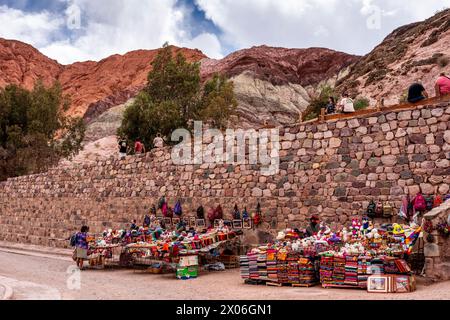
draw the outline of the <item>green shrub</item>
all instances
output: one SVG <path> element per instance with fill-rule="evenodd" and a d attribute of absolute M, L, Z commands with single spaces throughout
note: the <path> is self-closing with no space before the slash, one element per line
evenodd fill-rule
<path fill-rule="evenodd" d="M 363 110 L 369 107 L 370 103 L 369 99 L 368 99 L 364 97 L 358 97 L 354 102 L 354 107 L 356 111 L 361 110 Z"/>
<path fill-rule="evenodd" d="M 308 121 L 316 118 L 320 115 L 321 111 L 321 109 L 326 107 L 328 103 L 329 97 L 333 97 L 337 100 L 336 98 L 337 96 L 335 92 L 334 88 L 331 87 L 327 85 L 322 87 L 319 95 L 311 100 L 310 104 L 305 111 L 303 120 Z"/>

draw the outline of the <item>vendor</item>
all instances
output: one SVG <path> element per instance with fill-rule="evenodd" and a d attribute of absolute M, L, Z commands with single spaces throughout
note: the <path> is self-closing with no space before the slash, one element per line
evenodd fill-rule
<path fill-rule="evenodd" d="M 314 215 L 313 215 L 310 220 L 310 224 L 309 225 L 306 229 L 306 233 L 308 237 L 311 237 L 317 234 L 320 230 L 320 220 L 318 216 Z"/>
<path fill-rule="evenodd" d="M 88 260 L 88 247 L 89 247 L 87 239 L 87 234 L 89 231 L 89 227 L 87 226 L 83 226 L 80 231 L 76 235 L 76 260 L 77 266 L 80 270 L 84 270 L 83 269 L 84 260 Z"/>
<path fill-rule="evenodd" d="M 137 232 L 139 229 L 139 227 L 137 225 L 137 221 L 135 220 L 133 220 L 131 224 L 130 230 L 132 231 L 136 230 Z"/>

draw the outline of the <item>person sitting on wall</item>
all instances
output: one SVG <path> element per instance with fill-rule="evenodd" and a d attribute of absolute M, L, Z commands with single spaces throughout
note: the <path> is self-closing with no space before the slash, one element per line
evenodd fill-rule
<path fill-rule="evenodd" d="M 329 99 L 328 103 L 326 107 L 326 114 L 329 115 L 334 114 L 336 111 L 336 102 L 334 97 L 329 97 Z"/>
<path fill-rule="evenodd" d="M 450 78 L 445 75 L 445 73 L 441 73 L 436 82 L 435 86 L 436 96 L 439 97 L 449 94 L 450 94 Z"/>
<path fill-rule="evenodd" d="M 342 95 L 343 97 L 339 104 L 339 110 L 340 110 L 344 113 L 353 113 L 355 112 L 353 99 L 351 99 L 348 94 L 349 93 L 345 93 Z"/>
<path fill-rule="evenodd" d="M 428 94 L 421 82 L 421 80 L 418 80 L 410 86 L 408 90 L 408 97 L 407 101 L 410 103 L 416 103 L 425 99 L 428 98 Z"/>
<path fill-rule="evenodd" d="M 158 134 L 155 139 L 154 138 L 153 144 L 155 148 L 163 148 L 164 146 L 164 141 L 162 137 L 161 138 L 161 134 Z"/>
<path fill-rule="evenodd" d="M 143 154 L 147 151 L 145 151 L 145 146 L 141 141 L 139 137 L 137 140 L 136 138 L 135 147 L 135 154 Z"/>
<path fill-rule="evenodd" d="M 317 215 L 313 215 L 310 219 L 310 223 L 308 227 L 306 229 L 306 235 L 309 237 L 311 237 L 318 234 L 320 230 L 320 220 L 318 216 Z"/>

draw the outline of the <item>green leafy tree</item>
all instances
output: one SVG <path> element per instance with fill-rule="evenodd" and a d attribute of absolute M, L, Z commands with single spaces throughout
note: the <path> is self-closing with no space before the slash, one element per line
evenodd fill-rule
<path fill-rule="evenodd" d="M 139 137 L 147 146 L 151 146 L 155 137 L 159 133 L 169 138 L 173 131 L 179 128 L 190 128 L 192 122 L 197 120 L 208 121 L 214 119 L 215 123 L 221 127 L 225 126 L 227 120 L 234 111 L 237 104 L 234 97 L 233 84 L 222 76 L 215 76 L 202 87 L 199 63 L 189 63 L 180 52 L 174 56 L 172 47 L 166 43 L 152 63 L 152 69 L 148 76 L 148 83 L 144 90 L 136 97 L 135 102 L 126 109 L 121 126 L 118 130 L 118 135 L 132 142 Z"/>
<path fill-rule="evenodd" d="M 67 99 L 63 97 L 61 88 L 58 82 L 49 88 L 45 88 L 42 82 L 38 81 L 33 90 L 29 91 L 14 85 L 9 86 L 0 90 L 0 180 L 20 175 L 41 172 L 53 165 L 62 157 L 69 157 L 80 151 L 85 129 L 82 119 L 64 116 L 69 104 Z"/>
<path fill-rule="evenodd" d="M 198 118 L 206 121 L 210 120 L 214 126 L 220 129 L 225 129 L 229 118 L 235 113 L 238 104 L 234 94 L 234 84 L 226 79 L 224 76 L 216 74 L 212 79 L 205 84 L 201 108 Z"/>

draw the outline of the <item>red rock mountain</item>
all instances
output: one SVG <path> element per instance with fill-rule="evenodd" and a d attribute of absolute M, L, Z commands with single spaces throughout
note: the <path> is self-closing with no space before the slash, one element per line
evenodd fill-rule
<path fill-rule="evenodd" d="M 372 104 L 384 97 L 386 104 L 396 104 L 403 99 L 410 84 L 417 80 L 421 80 L 430 95 L 436 94 L 434 88 L 436 79 L 441 72 L 450 73 L 450 8 L 440 12 L 425 21 L 414 23 L 398 28 L 385 38 L 383 42 L 371 52 L 352 65 L 347 76 L 339 80 L 336 87 L 341 91 L 348 91 L 354 96 L 359 95 L 370 99 Z"/>
<path fill-rule="evenodd" d="M 64 66 L 55 61 L 48 58 L 29 45 L 18 41 L 0 39 L 0 88 L 10 84 L 16 84 L 31 89 L 37 79 L 42 79 L 46 85 L 50 85 L 57 80 L 61 83 L 65 94 L 70 96 L 72 103 L 69 113 L 73 115 L 84 116 L 86 112 L 92 116 L 103 112 L 109 107 L 124 103 L 138 92 L 146 83 L 148 73 L 151 69 L 151 63 L 159 50 L 141 50 L 130 52 L 124 55 L 114 55 L 98 62 L 88 61 Z M 175 53 L 182 52 L 189 61 L 198 61 L 207 57 L 198 50 L 173 47 Z"/>
<path fill-rule="evenodd" d="M 240 104 L 239 113 L 248 124 L 261 123 L 265 120 L 281 123 L 290 122 L 308 105 L 309 97 L 303 87 L 313 85 L 336 75 L 340 70 L 356 60 L 356 57 L 342 53 L 320 48 L 302 49 L 287 49 L 262 46 L 236 52 L 221 60 L 211 60 L 198 50 L 174 48 L 175 52 L 181 51 L 189 61 L 202 61 L 202 77 L 206 79 L 216 72 L 223 73 L 235 80 L 237 97 Z M 91 121 L 112 107 L 124 103 L 134 96 L 146 84 L 147 75 L 151 68 L 151 63 L 159 50 L 140 50 L 121 55 L 114 55 L 98 62 L 88 61 L 64 66 L 46 57 L 29 45 L 16 41 L 0 39 L 0 87 L 10 84 L 19 84 L 31 90 L 36 80 L 41 78 L 47 86 L 58 80 L 61 84 L 65 93 L 71 98 L 72 103 L 69 113 L 73 115 L 82 116 Z M 274 94 L 266 93 L 272 90 Z"/>

